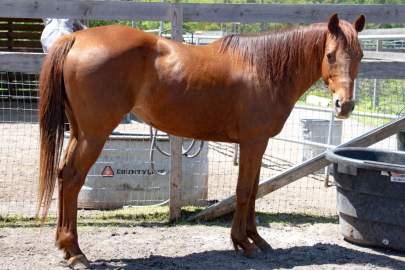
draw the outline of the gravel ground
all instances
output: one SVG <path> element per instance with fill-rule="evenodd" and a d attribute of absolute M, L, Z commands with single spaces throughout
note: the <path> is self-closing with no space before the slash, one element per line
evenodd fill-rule
<path fill-rule="evenodd" d="M 80 242 L 82 249 L 92 263 L 93 269 L 189 269 L 196 270 L 219 269 L 360 269 L 405 269 L 405 259 L 404 254 L 394 252 L 355 246 L 344 241 L 338 231 L 338 225 L 329 223 L 305 224 L 294 225 L 281 223 L 272 223 L 270 227 L 260 227 L 259 231 L 271 244 L 275 250 L 269 255 L 258 254 L 253 258 L 248 259 L 232 250 L 229 237 L 229 228 L 221 226 L 192 225 L 164 226 L 106 227 L 79 227 Z M 46 227 L 41 229 L 37 228 L 4 228 L 0 230 L 0 269 L 66 269 L 61 260 L 63 254 L 54 247 L 54 228 Z"/>

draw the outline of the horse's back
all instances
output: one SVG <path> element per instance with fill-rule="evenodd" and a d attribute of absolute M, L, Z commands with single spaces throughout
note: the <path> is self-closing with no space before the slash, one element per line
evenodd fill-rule
<path fill-rule="evenodd" d="M 136 59 L 133 58 L 146 56 L 144 53 L 156 47 L 157 37 L 151 34 L 127 27 L 118 25 L 106 26 L 86 29 L 72 34 L 75 40 L 72 48 L 67 56 L 66 62 L 71 63 L 70 68 L 72 68 L 77 72 L 84 74 L 94 74 L 108 65 L 118 61 L 121 66 L 123 71 L 126 67 L 126 62 L 137 63 Z"/>

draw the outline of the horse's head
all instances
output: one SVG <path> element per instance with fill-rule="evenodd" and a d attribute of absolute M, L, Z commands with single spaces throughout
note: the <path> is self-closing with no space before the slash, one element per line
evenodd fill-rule
<path fill-rule="evenodd" d="M 362 15 L 352 24 L 346 21 L 339 20 L 337 14 L 333 14 L 330 18 L 328 24 L 328 32 L 325 45 L 325 51 L 322 64 L 322 76 L 324 81 L 333 95 L 333 103 L 336 117 L 341 118 L 347 118 L 353 110 L 355 105 L 353 99 L 353 91 L 354 79 L 356 78 L 360 61 L 363 55 L 359 40 L 358 41 L 357 33 L 363 30 L 365 23 L 365 17 Z"/>

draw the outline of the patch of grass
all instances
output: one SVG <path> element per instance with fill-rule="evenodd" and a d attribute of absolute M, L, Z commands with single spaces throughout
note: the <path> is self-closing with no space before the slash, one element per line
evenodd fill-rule
<path fill-rule="evenodd" d="M 260 226 L 268 226 L 273 223 L 276 223 L 284 225 L 295 225 L 314 224 L 318 223 L 325 224 L 338 224 L 338 216 L 322 216 L 314 214 L 287 213 L 266 213 L 258 212 L 257 215 L 258 222 Z"/>
<path fill-rule="evenodd" d="M 144 224 L 163 224 L 168 222 L 168 206 L 162 206 L 160 207 L 141 207 L 127 208 L 115 210 L 98 211 L 92 211 L 82 210 L 78 212 L 78 226 L 93 226 L 97 227 L 116 226 L 120 226 L 124 227 L 133 226 Z M 31 217 L 27 217 L 16 215 L 12 216 L 0 217 L 0 228 L 9 227 L 32 227 L 51 226 L 55 226 L 57 219 L 55 215 L 49 215 L 41 224 L 41 220 Z"/>
<path fill-rule="evenodd" d="M 116 210 L 100 211 L 79 211 L 78 216 L 78 227 L 110 227 L 159 226 L 165 227 L 177 225 L 187 225 L 191 226 L 195 225 L 214 226 L 230 227 L 232 223 L 232 214 L 231 214 L 209 221 L 186 222 L 189 217 L 199 212 L 204 208 L 188 206 L 182 208 L 182 218 L 176 222 L 172 223 L 169 222 L 169 210 L 168 206 L 155 206 L 151 207 L 133 207 Z M 313 214 L 283 213 L 269 213 L 257 212 L 258 225 L 267 227 L 275 223 L 283 225 L 298 225 L 320 223 L 338 223 L 338 219 L 336 216 L 326 217 Z M 6 217 L 0 217 L 0 228 L 33 227 L 54 227 L 56 223 L 56 216 L 51 216 L 47 217 L 42 224 L 40 220 L 31 217 L 17 216 L 8 216 Z"/>
<path fill-rule="evenodd" d="M 11 216 L 4 217 L 0 216 L 0 228 L 9 227 L 40 227 L 41 225 L 41 220 L 33 217 L 29 217 L 18 215 L 9 215 Z M 42 226 L 50 226 L 54 225 L 56 221 L 56 217 L 49 216 L 42 222 Z"/>

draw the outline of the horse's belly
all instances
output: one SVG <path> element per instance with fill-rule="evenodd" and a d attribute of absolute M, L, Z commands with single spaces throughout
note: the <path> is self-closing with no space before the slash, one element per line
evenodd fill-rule
<path fill-rule="evenodd" d="M 234 124 L 231 118 L 229 122 L 224 117 L 226 113 L 222 110 L 214 112 L 209 110 L 209 105 L 202 102 L 196 103 L 192 101 L 179 102 L 178 100 L 169 100 L 162 97 L 157 101 L 144 103 L 144 107 L 133 110 L 139 117 L 147 123 L 163 131 L 180 136 L 200 139 L 221 140 L 229 140 L 232 135 L 227 131 L 230 125 Z"/>

